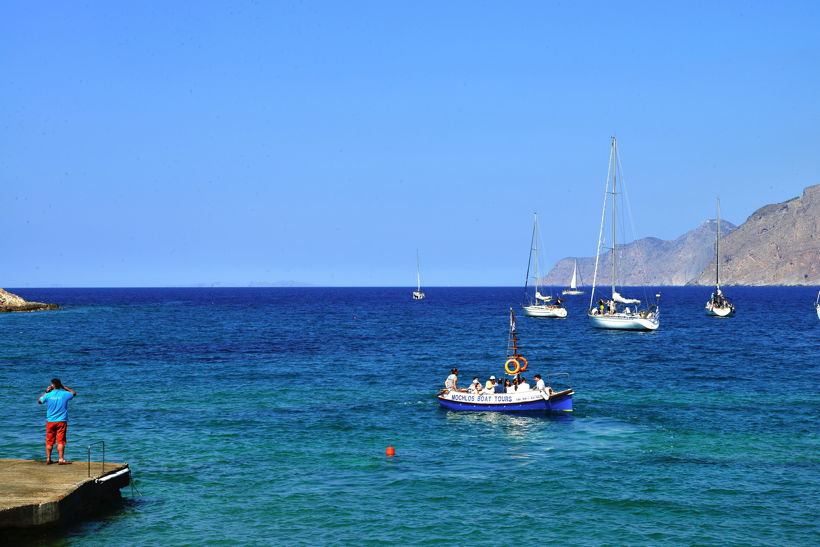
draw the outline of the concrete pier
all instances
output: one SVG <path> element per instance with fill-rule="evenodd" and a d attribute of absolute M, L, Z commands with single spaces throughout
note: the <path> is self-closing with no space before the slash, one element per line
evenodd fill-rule
<path fill-rule="evenodd" d="M 92 462 L 90 477 L 87 462 L 77 462 L 67 465 L 46 465 L 44 461 L 0 459 L 0 529 L 35 527 L 69 523 L 85 514 L 120 500 L 120 489 L 130 484 L 130 470 L 127 463 L 108 463 Z"/>

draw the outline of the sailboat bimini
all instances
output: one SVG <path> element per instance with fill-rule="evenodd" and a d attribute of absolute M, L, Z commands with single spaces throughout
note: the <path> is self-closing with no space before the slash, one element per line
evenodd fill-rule
<path fill-rule="evenodd" d="M 525 284 L 524 303 L 522 307 L 527 316 L 537 317 L 563 318 L 567 317 L 567 310 L 563 307 L 561 299 L 557 298 L 554 301 L 552 295 L 544 295 L 540 292 L 541 288 L 541 282 L 539 268 L 538 246 L 540 237 L 538 229 L 538 218 L 537 213 L 534 213 L 534 224 L 531 242 L 531 247 Z M 531 298 L 529 295 L 529 284 L 531 269 L 534 273 L 533 278 L 534 293 Z"/>
<path fill-rule="evenodd" d="M 707 315 L 721 317 L 728 317 L 734 315 L 735 311 L 734 305 L 728 298 L 723 295 L 720 285 L 720 249 L 719 245 L 720 239 L 720 199 L 717 197 L 717 224 L 715 250 L 716 272 L 716 287 L 705 307 Z"/>
<path fill-rule="evenodd" d="M 578 289 L 578 273 L 577 260 L 575 260 L 571 279 L 569 288 L 562 291 L 562 295 L 580 295 L 584 293 L 584 291 Z"/>
<path fill-rule="evenodd" d="M 626 330 L 656 330 L 659 326 L 659 310 L 657 304 L 646 309 L 640 309 L 641 300 L 623 297 L 617 290 L 618 268 L 618 250 L 616 240 L 618 210 L 617 206 L 619 163 L 616 138 L 612 137 L 611 152 L 604 199 L 590 303 L 588 315 L 592 325 L 596 328 Z M 610 250 L 611 272 L 611 295 L 609 299 L 599 298 L 596 304 L 595 295 L 602 248 L 604 224 L 608 201 L 610 206 L 610 214 L 612 225 L 612 238 Z"/>
<path fill-rule="evenodd" d="M 420 300 L 425 298 L 425 293 L 421 291 L 420 284 L 420 278 L 419 257 L 419 253 L 417 248 L 417 288 L 412 294 L 412 298 L 415 300 Z"/>

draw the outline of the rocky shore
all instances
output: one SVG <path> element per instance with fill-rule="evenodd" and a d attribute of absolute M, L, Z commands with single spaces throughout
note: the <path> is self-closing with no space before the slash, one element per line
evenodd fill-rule
<path fill-rule="evenodd" d="M 58 309 L 59 305 L 27 301 L 19 296 L 0 288 L 0 313 L 19 312 L 28 312 L 44 310 Z"/>

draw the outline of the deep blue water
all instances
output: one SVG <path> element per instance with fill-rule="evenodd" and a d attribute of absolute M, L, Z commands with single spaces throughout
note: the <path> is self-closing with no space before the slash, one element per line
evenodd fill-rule
<path fill-rule="evenodd" d="M 673 544 L 726 545 L 816 545 L 820 470 L 817 421 L 820 408 L 820 323 L 813 309 L 816 288 L 726 288 L 739 310 L 734 319 L 709 318 L 702 313 L 709 288 L 664 288 L 660 328 L 650 333 L 593 330 L 584 315 L 589 295 L 569 297 L 566 320 L 518 317 L 518 329 L 531 372 L 570 372 L 576 411 L 564 419 L 441 411 L 434 397 L 452 366 L 460 367 L 462 380 L 504 372 L 509 307 L 520 303 L 519 288 L 426 288 L 427 300 L 412 302 L 409 289 L 10 289 L 26 298 L 63 304 L 59 311 L 0 315 L 0 458 L 43 458 L 43 409 L 34 401 L 55 375 L 80 394 L 71 404 L 68 457 L 82 462 L 89 442 L 105 440 L 108 460 L 130 462 L 142 496 L 125 489 L 123 510 L 97 520 L 27 536 L 34 544 L 57 545 L 92 542 L 102 544 L 415 544 L 466 543 L 485 545 L 545 542 L 576 545 Z M 384 456 L 387 445 L 395 446 L 396 457 Z"/>

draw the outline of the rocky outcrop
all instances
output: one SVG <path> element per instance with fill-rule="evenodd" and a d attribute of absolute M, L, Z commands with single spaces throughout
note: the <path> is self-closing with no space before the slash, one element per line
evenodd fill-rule
<path fill-rule="evenodd" d="M 757 210 L 738 228 L 721 239 L 721 285 L 820 285 L 820 184 L 804 189 L 803 195 L 782 203 L 768 205 Z M 713 257 L 700 273 L 689 284 L 706 285 L 714 283 L 715 262 Z"/>
<path fill-rule="evenodd" d="M 8 292 L 0 287 L 0 313 L 15 312 L 25 312 L 45 310 L 58 309 L 58 305 L 27 301 L 19 296 Z"/>
<path fill-rule="evenodd" d="M 683 285 L 701 272 L 713 257 L 717 220 L 707 220 L 694 229 L 671 241 L 651 237 L 634 241 L 619 248 L 619 285 L 626 286 L 633 285 L 670 286 Z M 584 285 L 592 285 L 595 262 L 595 257 L 574 258 L 570 257 L 560 260 L 544 279 L 545 284 L 558 287 L 567 286 L 571 277 L 574 261 L 577 260 L 579 272 Z M 598 270 L 598 285 L 610 284 L 611 274 L 610 254 L 602 255 Z M 737 228 L 733 223 L 721 220 L 721 233 L 727 233 Z"/>

